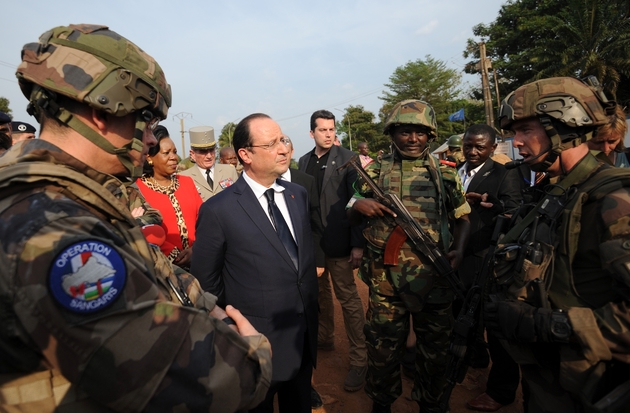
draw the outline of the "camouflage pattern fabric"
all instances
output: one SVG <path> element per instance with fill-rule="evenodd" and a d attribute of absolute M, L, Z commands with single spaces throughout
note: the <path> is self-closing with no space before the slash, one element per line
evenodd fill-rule
<path fill-rule="evenodd" d="M 25 45 L 22 54 L 22 62 L 18 67 L 16 75 L 24 95 L 30 100 L 33 84 L 85 103 L 95 108 L 118 116 L 122 116 L 144 108 L 150 109 L 154 114 L 164 119 L 171 104 L 171 89 L 160 66 L 154 59 L 132 42 L 105 26 L 83 24 L 57 27 L 40 36 L 39 42 Z"/>
<path fill-rule="evenodd" d="M 127 185 L 128 198 L 129 202 L 129 210 L 132 211 L 139 207 L 143 208 L 144 214 L 141 216 L 135 218 L 139 226 L 154 225 L 161 225 L 163 221 L 161 213 L 156 209 L 152 208 L 143 196 L 137 186 L 135 182 Z"/>
<path fill-rule="evenodd" d="M 174 304 L 165 297 L 156 283 L 151 251 L 128 208 L 127 190 L 115 177 L 97 172 L 45 141 L 33 140 L 6 153 L 0 160 L 0 292 L 1 316 L 0 344 L 3 350 L 0 371 L 7 374 L 0 376 L 0 401 L 8 408 L 24 411 L 53 411 L 55 404 L 68 411 L 212 411 L 231 412 L 256 406 L 265 397 L 271 376 L 270 345 L 264 336 L 241 337 L 223 322 L 209 316 L 206 311 Z M 52 376 L 59 373 L 72 384 L 54 390 L 59 392 L 51 399 L 53 388 L 47 394 L 31 393 L 29 399 L 10 396 L 21 393 L 13 379 L 31 373 L 48 371 Z M 81 282 L 97 273 L 108 270 L 113 284 Z M 75 272 L 64 274 L 62 265 L 79 264 Z M 88 301 L 89 293 L 98 294 L 96 299 Z M 65 285 L 80 275 L 79 282 Z"/>
<path fill-rule="evenodd" d="M 411 316 L 417 339 L 414 384 L 412 398 L 419 402 L 422 412 L 440 412 L 439 400 L 446 384 L 445 373 L 448 360 L 447 352 L 453 321 L 451 306 L 454 296 L 445 281 L 437 277 L 430 266 L 426 265 L 426 258 L 420 257 L 409 250 L 401 250 L 399 256 L 400 266 L 384 266 L 381 254 L 368 247 L 360 270 L 361 278 L 369 281 L 369 297 L 365 328 L 366 342 L 368 353 L 368 372 L 366 378 L 366 393 L 376 402 L 386 405 L 393 403 L 400 395 L 402 391 L 400 372 L 400 364 L 405 351 Z M 392 279 L 406 277 L 411 281 L 406 284 L 407 291 L 397 289 Z"/>
<path fill-rule="evenodd" d="M 522 366 L 522 373 L 530 388 L 532 411 L 560 411 L 573 412 L 594 411 L 592 404 L 630 377 L 630 232 L 628 228 L 630 221 L 630 171 L 610 167 L 595 160 L 592 154 L 587 154 L 572 171 L 577 171 L 588 162 L 596 167 L 582 171 L 583 177 L 575 186 L 577 193 L 566 206 L 562 222 L 556 230 L 558 246 L 554 256 L 552 277 L 545 278 L 549 294 L 549 303 L 552 309 L 561 309 L 567 313 L 573 330 L 570 343 L 531 343 L 509 342 L 506 348 Z"/>
<path fill-rule="evenodd" d="M 423 412 L 440 411 L 438 402 L 446 382 L 444 377 L 447 363 L 447 352 L 452 325 L 451 304 L 455 296 L 446 280 L 438 276 L 429 260 L 405 242 L 399 251 L 399 266 L 384 266 L 383 261 L 384 247 L 393 227 L 383 219 L 369 219 L 365 232 L 381 239 L 372 239 L 367 234 L 368 242 L 358 276 L 369 286 L 369 301 L 365 330 L 368 353 L 368 373 L 366 379 L 366 392 L 376 402 L 387 405 L 393 403 L 401 393 L 400 362 L 404 353 L 410 314 L 413 321 L 413 327 L 418 337 L 417 346 L 416 372 L 412 397 L 420 403 Z M 437 242 L 441 242 L 440 218 L 447 215 L 455 219 L 470 212 L 458 175 L 452 167 L 441 167 L 449 210 L 445 212 L 436 199 L 437 192 L 427 168 L 429 159 L 403 161 L 391 154 L 383 157 L 383 162 L 374 162 L 366 167 L 366 172 L 385 192 L 394 191 L 420 224 Z M 359 180 L 355 185 L 356 192 L 354 197 L 359 198 L 372 196 Z"/>
<path fill-rule="evenodd" d="M 385 121 L 384 133 L 388 134 L 391 128 L 397 125 L 405 124 L 420 125 L 425 126 L 428 130 L 429 140 L 437 139 L 437 122 L 434 109 L 431 105 L 426 102 L 418 100 L 406 100 L 396 104 L 389 113 Z"/>

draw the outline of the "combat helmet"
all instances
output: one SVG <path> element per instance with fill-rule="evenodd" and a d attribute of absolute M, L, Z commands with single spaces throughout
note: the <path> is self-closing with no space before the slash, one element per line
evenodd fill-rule
<path fill-rule="evenodd" d="M 453 135 L 448 138 L 447 142 L 447 146 L 450 148 L 462 148 L 463 144 L 462 137 L 458 135 Z"/>
<path fill-rule="evenodd" d="M 22 62 L 18 67 L 16 74 L 22 91 L 29 101 L 28 111 L 40 121 L 42 112 L 73 129 L 107 152 L 116 155 L 133 177 L 140 176 L 143 167 L 133 165 L 129 151 L 142 151 L 143 145 L 142 140 L 144 131 L 147 125 L 154 127 L 159 119 L 165 119 L 171 103 L 171 89 L 159 64 L 135 44 L 105 26 L 81 24 L 57 27 L 42 34 L 38 42 L 26 44 L 22 51 Z M 108 141 L 75 117 L 60 103 L 59 95 L 81 102 L 101 111 L 120 117 L 136 112 L 136 125 L 133 139 L 123 147 L 117 149 Z"/>
<path fill-rule="evenodd" d="M 437 138 L 437 122 L 435 112 L 433 108 L 429 103 L 419 100 L 405 100 L 396 104 L 390 112 L 386 119 L 384 133 L 389 134 L 392 128 L 399 125 L 407 124 L 420 125 L 425 126 L 428 130 L 428 140 L 429 142 Z"/>
<path fill-rule="evenodd" d="M 507 96 L 500 105 L 498 118 L 502 129 L 509 129 L 514 122 L 531 117 L 538 117 L 552 143 L 551 149 L 542 163 L 535 165 L 530 165 L 535 171 L 543 171 L 553 164 L 561 152 L 566 149 L 577 146 L 591 138 L 598 127 L 608 122 L 608 116 L 614 112 L 616 103 L 607 99 L 600 84 L 594 76 L 589 76 L 584 82 L 575 78 L 567 77 L 548 78 L 523 85 Z"/>

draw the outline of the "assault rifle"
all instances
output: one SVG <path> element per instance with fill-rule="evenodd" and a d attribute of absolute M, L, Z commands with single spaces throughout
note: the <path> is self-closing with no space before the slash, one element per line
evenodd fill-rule
<path fill-rule="evenodd" d="M 463 380 L 467 371 L 469 358 L 468 347 L 474 343 L 479 326 L 479 307 L 484 298 L 485 284 L 490 273 L 498 240 L 504 228 L 511 221 L 508 217 L 500 215 L 497 219 L 488 250 L 481 269 L 475 276 L 472 286 L 467 294 L 463 305 L 454 324 L 449 349 L 450 358 L 446 373 L 447 385 L 444 391 L 440 405 L 441 411 L 445 412 L 449 411 L 449 400 L 454 386 Z"/>
<path fill-rule="evenodd" d="M 454 271 L 445 255 L 430 236 L 424 231 L 395 194 L 385 194 L 367 174 L 361 166 L 358 156 L 354 156 L 344 165 L 340 169 L 351 165 L 366 183 L 372 192 L 375 200 L 384 205 L 394 212 L 397 216 L 390 218 L 396 226 L 387 243 L 384 255 L 384 265 L 397 265 L 399 252 L 402 245 L 407 239 L 419 251 L 431 261 L 439 275 L 446 279 L 457 296 L 464 300 L 464 286 Z"/>

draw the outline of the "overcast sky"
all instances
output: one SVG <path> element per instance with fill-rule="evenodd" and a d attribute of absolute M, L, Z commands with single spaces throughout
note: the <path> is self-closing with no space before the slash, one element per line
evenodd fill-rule
<path fill-rule="evenodd" d="M 319 109 L 328 109 L 341 119 L 343 109 L 350 105 L 361 105 L 376 114 L 383 104 L 379 97 L 394 70 L 400 66 L 428 55 L 444 61 L 454 69 L 463 70 L 465 62 L 462 53 L 474 25 L 494 21 L 504 0 L 418 0 L 308 1 L 160 1 L 90 1 L 44 1 L 15 0 L 3 2 L 0 35 L 0 95 L 9 98 L 15 120 L 24 120 L 39 128 L 25 110 L 26 100 L 21 93 L 14 76 L 23 44 L 36 41 L 40 34 L 53 27 L 73 23 L 103 24 L 134 42 L 155 58 L 163 68 L 173 91 L 173 105 L 165 122 L 181 153 L 180 121 L 175 115 L 185 113 L 185 128 L 203 125 L 214 126 L 217 138 L 224 124 L 256 112 L 266 113 L 279 122 L 282 130 L 294 140 L 297 158 L 313 148 L 313 142 L 309 135 L 309 120 L 312 112 Z M 465 76 L 470 84 L 481 83 L 477 76 Z M 189 148 L 186 134 L 186 153 Z"/>

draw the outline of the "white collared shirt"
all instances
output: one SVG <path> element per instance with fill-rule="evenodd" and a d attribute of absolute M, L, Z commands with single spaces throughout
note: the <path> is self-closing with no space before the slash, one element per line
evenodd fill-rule
<path fill-rule="evenodd" d="M 464 191 L 467 192 L 469 184 L 478 171 L 482 168 L 485 162 L 480 165 L 472 170 L 466 172 L 468 167 L 468 163 L 466 161 L 458 171 L 458 175 L 459 175 L 463 185 Z"/>
<path fill-rule="evenodd" d="M 215 167 L 214 163 L 213 166 L 208 170 L 210 171 L 209 175 L 212 180 L 213 184 L 214 182 L 214 165 Z M 198 166 L 200 165 L 196 165 L 199 170 L 202 174 L 202 176 L 206 177 L 207 180 L 206 170 L 207 172 L 207 170 L 200 167 Z"/>
<path fill-rule="evenodd" d="M 291 171 L 289 167 L 287 170 L 287 171 L 280 176 L 280 179 L 290 182 L 292 182 L 291 177 Z"/>
<path fill-rule="evenodd" d="M 283 217 L 288 225 L 294 240 L 296 240 L 292 222 L 285 199 L 283 195 L 285 188 L 274 181 L 270 188 L 274 188 L 274 198 L 275 202 L 283 216 Z M 243 171 L 241 176 L 251 188 L 259 202 L 263 210 L 272 224 L 273 226 L 273 221 L 269 215 L 268 208 L 269 204 L 265 193 L 269 188 L 265 187 L 252 179 Z"/>

